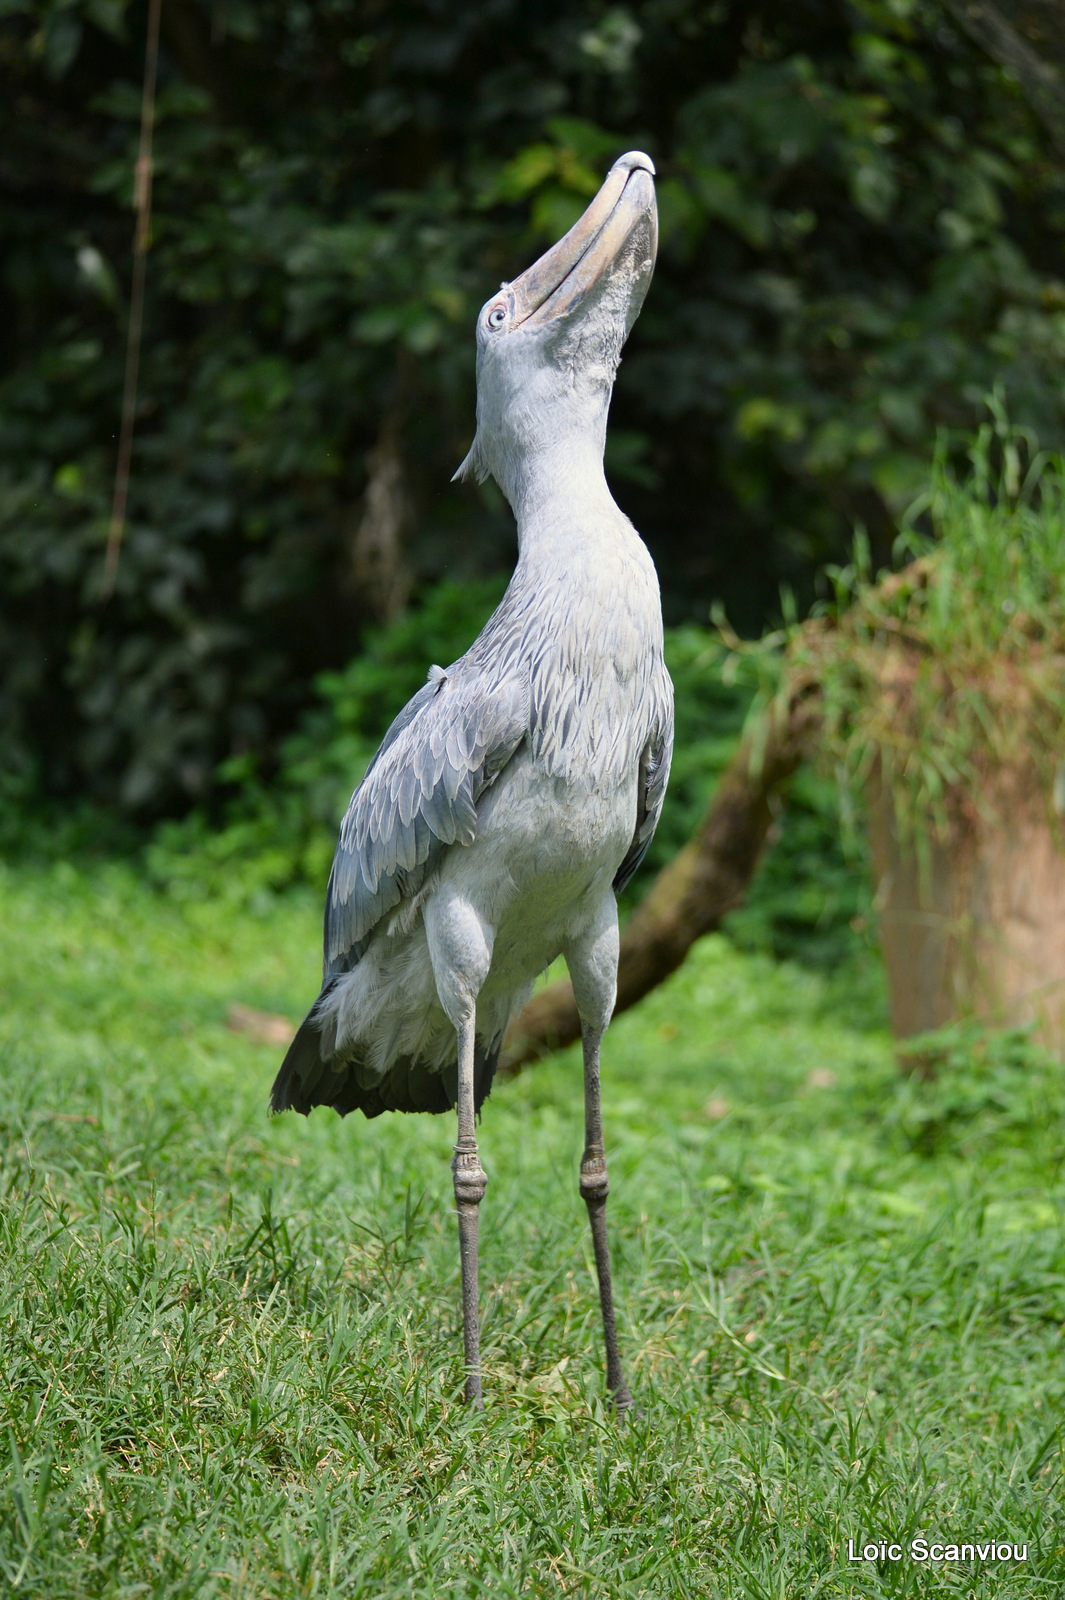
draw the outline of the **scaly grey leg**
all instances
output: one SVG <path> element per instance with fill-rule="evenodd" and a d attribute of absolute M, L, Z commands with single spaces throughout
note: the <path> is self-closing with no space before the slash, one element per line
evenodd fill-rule
<path fill-rule="evenodd" d="M 624 1377 L 618 1344 L 612 1288 L 610 1259 L 606 1228 L 606 1201 L 610 1189 L 603 1142 L 600 1094 L 600 1048 L 602 1032 L 584 1024 L 582 1031 L 585 1102 L 585 1148 L 580 1167 L 580 1192 L 587 1205 L 592 1234 L 598 1281 L 607 1361 L 607 1381 L 615 1409 L 620 1413 L 633 1406 L 632 1396 Z"/>
<path fill-rule="evenodd" d="M 609 1185 L 603 1142 L 600 1096 L 600 1044 L 614 1008 L 619 945 L 616 900 L 609 886 L 588 927 L 577 937 L 564 948 L 582 1028 L 585 1100 L 585 1147 L 580 1170 L 580 1192 L 587 1205 L 592 1232 L 607 1358 L 607 1380 L 615 1409 L 622 1413 L 633 1405 L 632 1396 L 625 1381 L 618 1346 L 606 1225 L 606 1203 Z"/>
<path fill-rule="evenodd" d="M 478 1411 L 483 1409 L 479 1340 L 478 1273 L 478 1211 L 487 1187 L 487 1177 L 481 1165 L 475 1136 L 474 1089 L 474 1051 L 475 1021 L 472 1013 L 457 1026 L 458 1046 L 458 1094 L 457 1103 L 458 1135 L 452 1163 L 454 1191 L 458 1214 L 462 1284 L 464 1348 L 466 1372 L 465 1397 Z"/>

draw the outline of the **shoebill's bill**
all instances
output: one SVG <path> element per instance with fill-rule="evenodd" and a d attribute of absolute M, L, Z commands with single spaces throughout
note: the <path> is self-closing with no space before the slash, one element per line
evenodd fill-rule
<path fill-rule="evenodd" d="M 631 1403 L 618 1352 L 605 1221 L 608 1184 L 600 1110 L 600 1042 L 614 1007 L 618 953 L 617 894 L 636 870 L 654 834 L 667 782 L 672 740 L 672 688 L 664 663 L 659 591 L 653 563 L 632 525 L 612 500 L 602 468 L 607 412 L 621 350 L 645 296 L 655 260 L 657 229 L 652 162 L 637 151 L 618 159 L 582 218 L 539 261 L 489 299 L 477 319 L 477 430 L 458 477 L 495 478 L 516 516 L 519 554 L 514 576 L 496 612 L 461 660 L 429 669 L 427 682 L 394 721 L 347 809 L 326 894 L 323 989 L 288 1051 L 273 1088 L 273 1110 L 399 1111 L 458 1112 L 453 1178 L 459 1219 L 467 1398 L 481 1405 L 477 1270 L 478 1209 L 488 1183 L 478 1155 L 474 1121 L 490 1089 L 505 1031 L 539 975 L 560 953 L 567 961 L 582 1025 L 586 1135 L 579 1182 L 591 1219 L 606 1344 L 608 1385 L 619 1410 Z"/>

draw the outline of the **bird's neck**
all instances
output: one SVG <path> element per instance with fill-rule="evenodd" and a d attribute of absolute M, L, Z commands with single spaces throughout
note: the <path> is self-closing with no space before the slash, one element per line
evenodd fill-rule
<path fill-rule="evenodd" d="M 612 498 L 604 472 L 601 439 L 576 438 L 555 442 L 550 449 L 527 453 L 513 463 L 507 493 L 516 517 L 521 562 L 535 561 L 541 554 L 551 559 L 560 541 L 572 549 L 575 542 L 584 544 L 602 539 L 617 539 L 619 525 L 629 529 L 629 523 Z"/>

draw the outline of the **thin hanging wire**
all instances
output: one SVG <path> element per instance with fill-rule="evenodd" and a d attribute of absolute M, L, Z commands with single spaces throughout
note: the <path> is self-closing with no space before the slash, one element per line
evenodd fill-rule
<path fill-rule="evenodd" d="M 162 0 L 149 0 L 139 146 L 134 182 L 135 232 L 133 246 L 133 266 L 120 431 L 111 516 L 108 530 L 101 595 L 106 601 L 113 593 L 125 527 L 133 441 L 143 323 L 147 255 L 150 241 L 151 201 L 153 169 L 152 145 L 154 128 L 158 51 Z"/>

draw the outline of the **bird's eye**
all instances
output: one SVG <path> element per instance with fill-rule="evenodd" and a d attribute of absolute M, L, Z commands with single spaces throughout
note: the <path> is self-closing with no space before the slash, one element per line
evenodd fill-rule
<path fill-rule="evenodd" d="M 493 307 L 489 313 L 486 320 L 489 327 L 493 329 L 497 329 L 501 327 L 507 319 L 507 312 L 505 306 L 500 304 Z"/>

